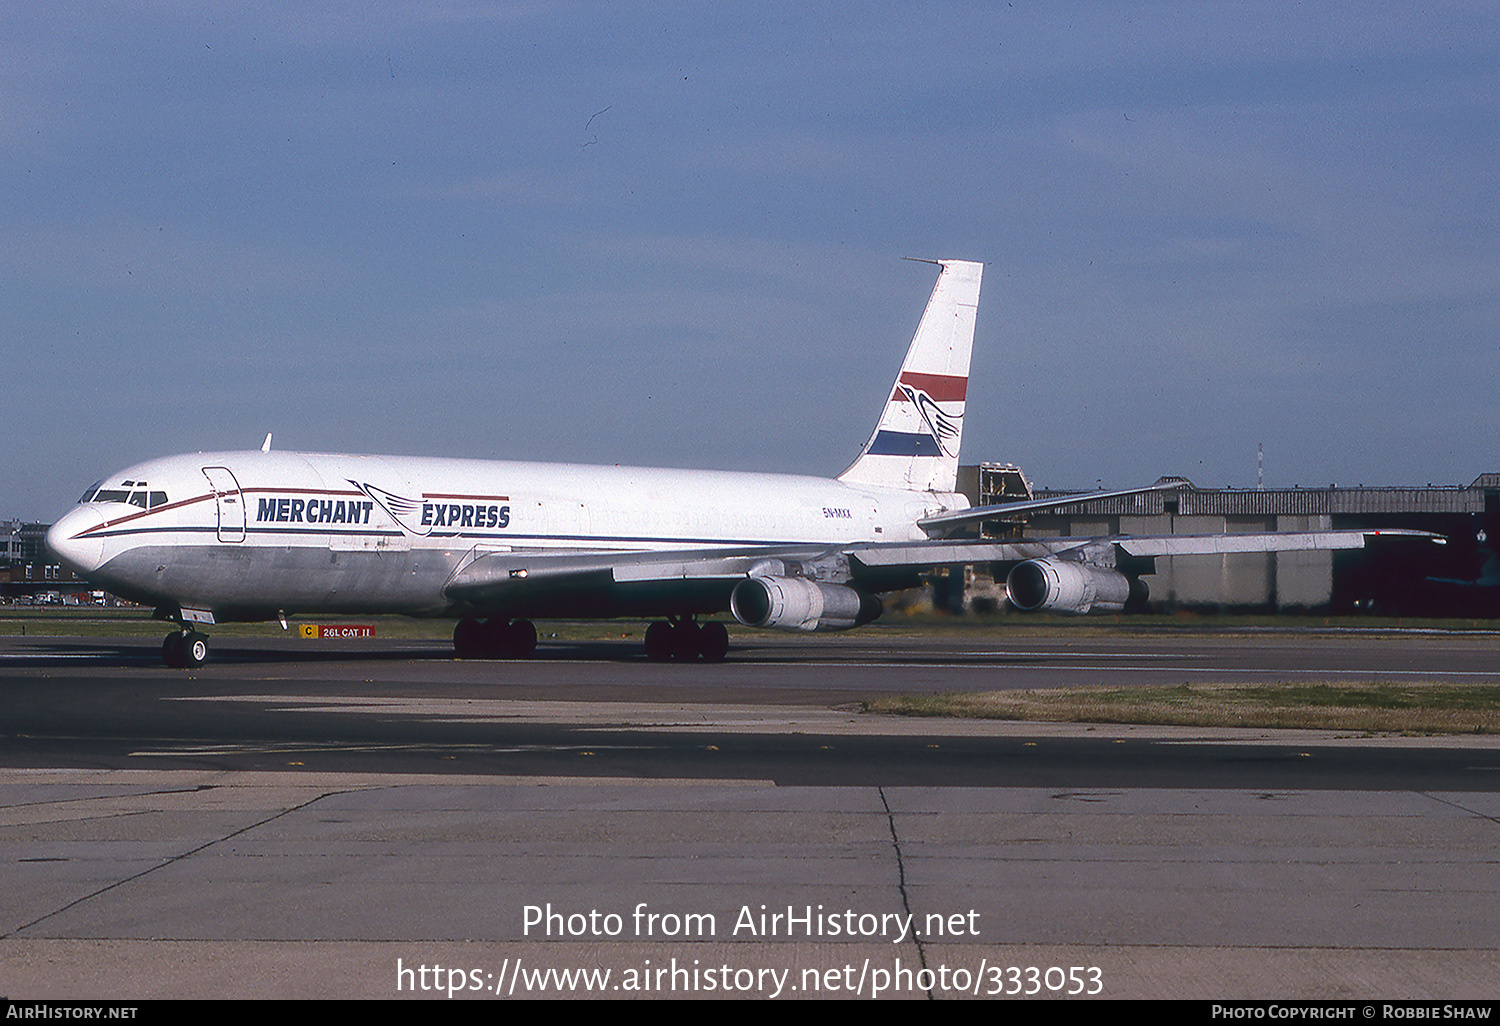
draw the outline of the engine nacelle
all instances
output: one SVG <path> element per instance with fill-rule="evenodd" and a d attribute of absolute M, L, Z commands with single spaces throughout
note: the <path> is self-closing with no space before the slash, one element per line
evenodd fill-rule
<path fill-rule="evenodd" d="M 1144 598 L 1145 585 L 1111 569 L 1051 557 L 1019 563 L 1010 571 L 1006 583 L 1009 601 L 1023 611 L 1044 610 L 1065 613 L 1084 614 L 1094 610 L 1119 612 L 1130 598 Z"/>
<path fill-rule="evenodd" d="M 741 582 L 731 592 L 730 611 L 739 623 L 752 627 L 801 632 L 844 630 L 872 622 L 884 609 L 879 598 L 842 585 L 820 583 L 801 578 L 756 575 Z"/>

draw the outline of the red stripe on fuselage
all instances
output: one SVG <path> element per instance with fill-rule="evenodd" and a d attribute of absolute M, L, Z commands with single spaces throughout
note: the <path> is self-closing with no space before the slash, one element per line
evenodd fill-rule
<path fill-rule="evenodd" d="M 941 402 L 965 400 L 968 377 L 911 372 L 903 372 L 897 382 L 925 392 L 934 400 Z M 898 387 L 891 398 L 896 401 L 909 401 L 906 395 Z"/>
<path fill-rule="evenodd" d="M 431 493 L 423 492 L 423 498 L 430 499 L 451 499 L 485 501 L 510 501 L 508 496 Z"/>

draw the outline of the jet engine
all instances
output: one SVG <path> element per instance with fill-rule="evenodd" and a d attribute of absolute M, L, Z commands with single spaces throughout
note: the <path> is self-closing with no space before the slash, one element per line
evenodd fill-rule
<path fill-rule="evenodd" d="M 1092 610 L 1120 611 L 1129 599 L 1144 599 L 1146 590 L 1144 583 L 1127 577 L 1116 570 L 1051 557 L 1019 563 L 1010 571 L 1006 582 L 1009 601 L 1023 611 L 1045 610 L 1064 613 L 1085 614 Z"/>
<path fill-rule="evenodd" d="M 752 627 L 803 632 L 845 630 L 871 622 L 879 616 L 883 608 L 879 598 L 844 585 L 818 583 L 807 579 L 773 576 L 755 576 L 740 582 L 730 594 L 730 611 L 739 623 Z"/>

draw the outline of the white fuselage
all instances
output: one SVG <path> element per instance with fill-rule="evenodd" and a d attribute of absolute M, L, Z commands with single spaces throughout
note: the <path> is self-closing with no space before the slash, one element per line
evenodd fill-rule
<path fill-rule="evenodd" d="M 149 604 L 205 611 L 219 619 L 260 618 L 282 612 L 387 612 L 442 616 L 453 604 L 443 589 L 464 566 L 489 553 L 622 553 L 679 550 L 740 552 L 780 547 L 837 547 L 854 542 L 899 542 L 926 537 L 914 522 L 924 515 L 968 505 L 959 495 L 884 490 L 813 477 L 666 469 L 401 457 L 253 451 L 187 454 L 131 466 L 101 483 L 99 500 L 83 502 L 59 521 L 48 535 L 49 546 L 81 574 L 122 596 Z"/>

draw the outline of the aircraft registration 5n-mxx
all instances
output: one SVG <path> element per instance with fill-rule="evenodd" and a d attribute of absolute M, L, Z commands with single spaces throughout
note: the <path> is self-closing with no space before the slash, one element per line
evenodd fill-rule
<path fill-rule="evenodd" d="M 156 608 L 155 616 L 179 625 L 162 645 L 169 666 L 200 666 L 209 654 L 203 627 L 219 622 L 283 619 L 289 614 L 399 614 L 455 618 L 454 647 L 462 657 L 525 657 L 536 649 L 535 618 L 657 618 L 644 635 L 649 658 L 723 660 L 730 644 L 724 623 L 697 619 L 726 612 L 747 626 L 805 632 L 857 628 L 881 615 L 881 593 L 916 585 L 934 567 L 978 563 L 1010 564 L 1006 586 L 1014 606 L 1079 613 L 1119 609 L 1144 590 L 1139 578 L 1159 555 L 1360 547 L 1368 534 L 1417 532 L 1331 531 L 1238 535 L 981 540 L 951 537 L 982 520 L 1184 484 L 972 508 L 955 488 L 982 264 L 942 259 L 937 283 L 873 433 L 852 465 L 835 479 L 766 474 L 272 451 L 269 436 L 260 451 L 183 454 L 136 464 L 95 485 L 46 535 L 59 559 L 101 589 Z"/>

